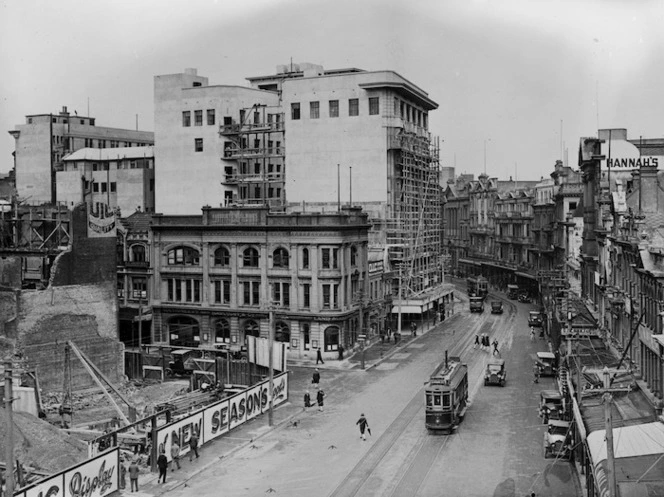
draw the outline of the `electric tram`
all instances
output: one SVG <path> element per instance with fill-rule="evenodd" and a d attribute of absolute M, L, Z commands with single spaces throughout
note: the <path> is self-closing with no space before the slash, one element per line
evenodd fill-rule
<path fill-rule="evenodd" d="M 475 276 L 467 278 L 467 292 L 469 296 L 476 296 L 484 298 L 488 295 L 488 281 L 485 277 L 481 276 Z"/>
<path fill-rule="evenodd" d="M 461 362 L 460 357 L 450 357 L 448 361 L 447 355 L 445 363 L 436 370 L 425 385 L 425 426 L 429 432 L 444 432 L 451 433 L 464 417 L 468 400 L 468 369 L 467 364 Z"/>

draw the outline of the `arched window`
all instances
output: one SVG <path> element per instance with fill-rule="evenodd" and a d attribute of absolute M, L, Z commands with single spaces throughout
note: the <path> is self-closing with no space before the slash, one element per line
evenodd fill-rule
<path fill-rule="evenodd" d="M 230 265 L 230 254 L 229 250 L 225 247 L 219 247 L 214 253 L 214 266 L 227 267 Z"/>
<path fill-rule="evenodd" d="M 333 351 L 337 350 L 340 342 L 340 329 L 336 326 L 331 326 L 326 328 L 324 334 L 324 351 Z"/>
<path fill-rule="evenodd" d="M 197 347 L 200 343 L 200 330 L 198 321 L 188 316 L 177 316 L 168 320 L 168 334 L 170 338 L 170 344 L 176 346 Z"/>
<path fill-rule="evenodd" d="M 289 264 L 289 255 L 288 251 L 284 248 L 281 247 L 276 249 L 273 253 L 273 267 L 278 268 L 288 268 Z"/>
<path fill-rule="evenodd" d="M 245 249 L 243 253 L 243 267 L 258 267 L 259 263 L 259 254 L 257 249 L 253 247 L 248 247 L 250 248 Z"/>
<path fill-rule="evenodd" d="M 245 337 L 248 336 L 260 337 L 260 330 L 259 326 L 257 322 L 253 320 L 249 320 L 244 323 L 243 330 Z"/>
<path fill-rule="evenodd" d="M 131 246 L 130 250 L 131 252 L 131 261 L 136 262 L 146 262 L 146 253 L 145 246 L 140 244 L 136 244 Z"/>
<path fill-rule="evenodd" d="M 351 248 L 350 255 L 350 262 L 352 267 L 355 267 L 357 264 L 357 248 L 356 246 L 352 246 Z"/>
<path fill-rule="evenodd" d="M 199 252 L 193 248 L 187 247 L 181 246 L 183 247 L 177 247 L 168 251 L 168 265 L 199 265 Z"/>
<path fill-rule="evenodd" d="M 303 248 L 302 253 L 302 269 L 309 269 L 309 263 L 310 265 L 309 258 L 309 249 L 307 248 Z"/>
<path fill-rule="evenodd" d="M 290 343 L 290 329 L 287 323 L 282 321 L 278 321 L 275 325 L 275 341 Z"/>
<path fill-rule="evenodd" d="M 225 319 L 220 319 L 215 322 L 215 343 L 230 343 L 231 335 L 231 327 L 229 321 Z"/>

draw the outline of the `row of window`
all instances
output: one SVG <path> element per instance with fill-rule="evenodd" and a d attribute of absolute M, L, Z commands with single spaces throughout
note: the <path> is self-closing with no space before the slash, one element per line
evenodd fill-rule
<path fill-rule="evenodd" d="M 84 182 L 84 188 L 86 192 L 91 190 L 95 193 L 105 193 L 110 191 L 110 193 L 115 193 L 117 189 L 117 182 L 111 182 L 110 183 L 104 182 L 93 182 L 86 180 Z"/>
<path fill-rule="evenodd" d="M 191 247 L 181 246 L 169 250 L 167 254 L 167 265 L 200 265 L 199 251 Z M 320 248 L 321 263 L 322 269 L 339 269 L 339 248 Z M 289 268 L 290 255 L 287 249 L 280 247 L 272 251 L 272 267 L 281 268 Z M 248 247 L 242 253 L 242 267 L 259 267 L 260 256 L 258 249 L 254 247 Z M 230 250 L 226 247 L 220 247 L 213 252 L 213 266 L 226 267 L 230 266 Z M 303 248 L 301 254 L 302 269 L 310 269 L 310 252 L 309 248 Z M 358 248 L 352 245 L 350 253 L 350 264 L 354 267 L 358 262 Z"/>
<path fill-rule="evenodd" d="M 359 116 L 360 112 L 359 98 L 352 98 L 348 100 L 348 116 Z M 379 97 L 369 97 L 368 102 L 368 115 L 378 115 L 380 110 Z M 320 119 L 320 101 L 311 101 L 309 104 L 309 119 Z M 339 100 L 328 100 L 328 117 L 333 118 L 339 117 Z M 291 104 L 291 120 L 299 120 L 301 117 L 301 105 L 298 101 Z"/>
<path fill-rule="evenodd" d="M 202 298 L 202 280 L 195 278 L 173 278 L 166 278 L 166 301 L 176 303 L 200 303 Z M 239 281 L 238 305 L 255 307 L 261 305 L 261 282 L 253 280 Z M 270 303 L 286 308 L 291 306 L 291 284 L 287 282 L 272 282 L 270 286 L 271 297 Z M 339 309 L 339 283 L 325 283 L 320 285 L 321 303 L 323 309 Z M 230 305 L 231 281 L 226 279 L 212 280 L 213 304 Z M 300 303 L 300 308 L 307 309 L 311 307 L 311 283 L 301 284 Z"/>
<path fill-rule="evenodd" d="M 101 139 L 85 138 L 84 141 L 84 148 L 107 148 L 107 144 L 109 145 L 108 149 L 109 148 L 132 147 L 147 146 L 147 143 L 132 142 L 128 141 L 110 140 Z"/>
<path fill-rule="evenodd" d="M 203 110 L 194 110 L 194 117 L 193 126 L 203 126 Z M 191 111 L 182 111 L 182 123 L 183 127 L 190 127 L 192 124 L 191 115 L 192 115 Z M 206 114 L 206 125 L 215 125 L 216 120 L 215 115 L 215 109 L 207 109 Z"/>

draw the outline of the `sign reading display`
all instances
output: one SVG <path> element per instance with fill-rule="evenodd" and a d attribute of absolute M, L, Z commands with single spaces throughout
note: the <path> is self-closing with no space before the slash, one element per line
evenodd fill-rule
<path fill-rule="evenodd" d="M 103 497 L 118 490 L 118 477 L 119 453 L 117 450 L 98 457 L 74 469 L 67 471 L 64 476 L 65 494 L 66 497 Z"/>

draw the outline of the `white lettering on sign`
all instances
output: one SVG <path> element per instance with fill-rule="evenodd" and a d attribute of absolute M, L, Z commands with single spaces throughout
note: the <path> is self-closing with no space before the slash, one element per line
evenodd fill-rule
<path fill-rule="evenodd" d="M 637 157 L 635 158 L 613 158 L 607 159 L 607 163 L 608 167 L 613 168 L 632 168 L 649 167 L 658 168 L 658 157 Z"/>

